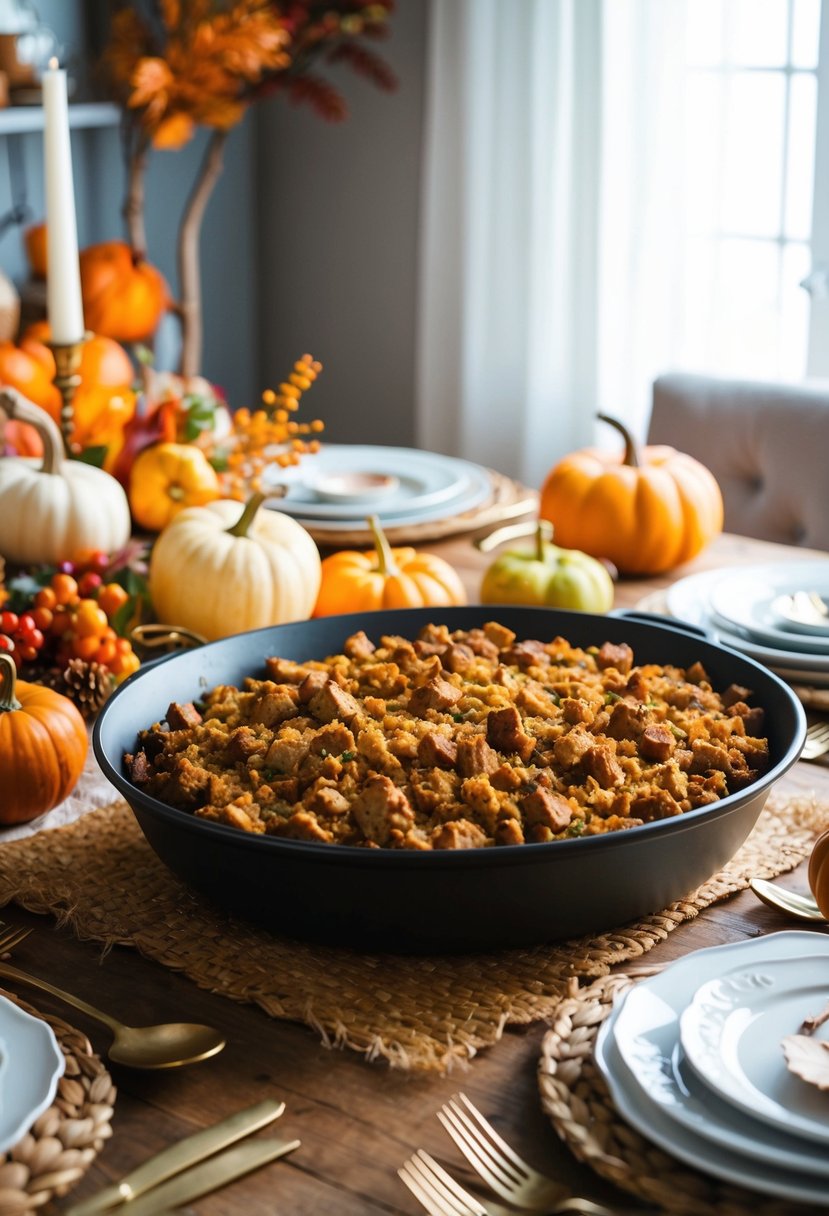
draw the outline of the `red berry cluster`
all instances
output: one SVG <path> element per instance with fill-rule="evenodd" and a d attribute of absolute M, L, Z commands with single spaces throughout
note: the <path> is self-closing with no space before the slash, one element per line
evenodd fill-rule
<path fill-rule="evenodd" d="M 45 643 L 44 627 L 48 628 L 49 622 L 36 608 L 33 612 L 26 612 L 19 615 L 10 611 L 0 612 L 0 652 L 10 653 L 19 669 L 25 662 L 34 662 Z"/>

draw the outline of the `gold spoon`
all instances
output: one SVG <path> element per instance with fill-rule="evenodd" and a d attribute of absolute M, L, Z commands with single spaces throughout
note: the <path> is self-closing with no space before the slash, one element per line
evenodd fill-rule
<path fill-rule="evenodd" d="M 186 1023 L 171 1023 L 131 1028 L 72 994 L 54 986 L 45 980 L 22 971 L 7 963 L 0 961 L 0 976 L 43 990 L 107 1026 L 112 1030 L 114 1037 L 107 1054 L 112 1061 L 130 1067 L 140 1069 L 159 1069 L 177 1067 L 206 1059 L 220 1052 L 225 1045 L 225 1039 L 215 1030 L 205 1025 Z"/>
<path fill-rule="evenodd" d="M 750 879 L 750 887 L 760 900 L 770 906 L 775 908 L 791 918 L 814 923 L 826 923 L 827 919 L 821 912 L 813 897 L 788 890 L 764 879 L 755 877 Z"/>

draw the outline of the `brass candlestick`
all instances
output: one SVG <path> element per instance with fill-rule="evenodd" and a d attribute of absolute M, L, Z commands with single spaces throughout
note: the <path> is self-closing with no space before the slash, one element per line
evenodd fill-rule
<path fill-rule="evenodd" d="M 81 382 L 81 378 L 78 372 L 81 360 L 83 345 L 92 337 L 91 332 L 86 331 L 79 341 L 71 343 L 56 343 L 50 340 L 47 344 L 55 357 L 56 371 L 53 381 L 61 394 L 62 402 L 60 418 L 61 431 L 67 452 L 69 452 L 74 420 L 74 410 L 73 405 L 75 394 Z"/>

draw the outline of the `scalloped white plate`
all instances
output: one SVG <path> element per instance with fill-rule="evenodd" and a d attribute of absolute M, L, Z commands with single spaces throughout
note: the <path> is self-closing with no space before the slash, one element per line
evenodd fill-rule
<path fill-rule="evenodd" d="M 763 960 L 703 984 L 680 1018 L 680 1041 L 690 1064 L 702 1081 L 718 1096 L 750 1116 L 783 1131 L 829 1146 L 829 1096 L 796 1076 L 787 1068 L 781 1044 L 785 1035 L 796 1034 L 805 1018 L 820 1013 L 829 1002 L 829 969 L 825 956 L 812 954 L 808 956 Z M 816 1030 L 814 1038 L 829 1042 L 829 1022 Z"/>
<path fill-rule="evenodd" d="M 825 1151 L 808 1142 L 774 1132 L 718 1100 L 702 1083 L 691 1084 L 677 1052 L 680 1016 L 702 980 L 724 975 L 751 959 L 756 962 L 807 954 L 819 954 L 824 968 L 829 964 L 829 937 L 800 931 L 784 931 L 756 939 L 700 950 L 686 956 L 630 989 L 601 1027 L 594 1056 L 620 1114 L 642 1134 L 675 1157 L 714 1176 L 766 1193 L 806 1202 L 826 1204 L 829 1199 L 829 1184 L 826 1180 Z"/>
<path fill-rule="evenodd" d="M 59 1080 L 64 1070 L 65 1060 L 53 1032 L 47 1023 L 29 1014 L 6 998 L 0 996 L 0 1031 L 6 1062 L 0 1074 L 0 1154 L 19 1141 L 33 1123 L 53 1101 Z"/>

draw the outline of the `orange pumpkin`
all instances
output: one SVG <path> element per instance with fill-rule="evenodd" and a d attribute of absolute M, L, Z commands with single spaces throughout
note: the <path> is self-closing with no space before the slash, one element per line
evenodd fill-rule
<path fill-rule="evenodd" d="M 391 548 L 375 516 L 368 520 L 375 542 L 375 552 L 344 550 L 333 554 L 323 560 L 321 585 L 313 616 L 319 617 L 342 613 L 392 608 L 461 605 L 466 603 L 465 589 L 456 571 L 445 560 L 433 555 L 421 553 L 410 547 Z"/>
<path fill-rule="evenodd" d="M 621 455 L 586 448 L 563 458 L 548 475 L 541 492 L 539 516 L 553 523 L 557 543 L 565 548 L 580 549 L 595 557 L 609 559 L 623 575 L 649 575 L 666 571 L 692 559 L 723 529 L 723 504 L 720 489 L 712 473 L 694 458 L 663 445 L 638 448 L 624 424 L 600 414 L 599 418 L 617 429 L 623 437 L 626 445 Z"/>
<path fill-rule="evenodd" d="M 36 278 L 43 279 L 47 278 L 47 230 L 45 222 L 41 222 L 26 229 L 23 235 L 24 239 L 24 246 L 32 274 Z"/>
<path fill-rule="evenodd" d="M 81 714 L 69 699 L 43 686 L 17 681 L 15 663 L 9 654 L 0 653 L 0 769 L 4 777 L 0 785 L 0 823 L 5 825 L 26 822 L 49 810 L 65 799 L 75 786 L 83 768 L 88 748 L 87 732 Z"/>
<path fill-rule="evenodd" d="M 78 449 L 101 445 L 107 448 L 105 467 L 111 472 L 123 442 L 123 430 L 135 411 L 135 394 L 131 386 L 134 378 L 133 366 L 125 351 L 116 341 L 93 334 L 83 346 L 79 371 L 81 382 L 74 399 L 74 428 L 70 443 Z M 50 337 L 48 321 L 34 323 L 25 332 L 18 348 L 9 343 L 0 343 L 0 384 L 11 386 L 47 411 L 56 423 L 60 423 L 61 396 L 51 380 L 56 373 L 54 357 L 47 344 Z M 18 429 L 13 440 L 8 434 L 10 423 L 6 429 L 8 438 L 20 455 L 42 455 L 42 445 L 33 430 L 24 424 L 14 424 Z"/>
<path fill-rule="evenodd" d="M 146 448 L 136 457 L 130 473 L 129 500 L 133 518 L 140 526 L 151 531 L 160 531 L 184 508 L 204 505 L 220 497 L 220 486 L 217 474 L 201 450 L 193 445 L 172 443 L 159 443 Z"/>
<path fill-rule="evenodd" d="M 169 302 L 169 291 L 165 280 L 159 271 L 144 259 L 134 254 L 126 242 L 110 241 L 88 247 L 80 253 L 80 271 L 85 321 L 88 327 L 97 333 L 125 343 L 146 341 L 153 335 Z"/>
<path fill-rule="evenodd" d="M 826 830 L 816 841 L 811 854 L 808 867 L 808 878 L 809 886 L 821 912 L 825 918 L 829 921 L 829 830 Z"/>

